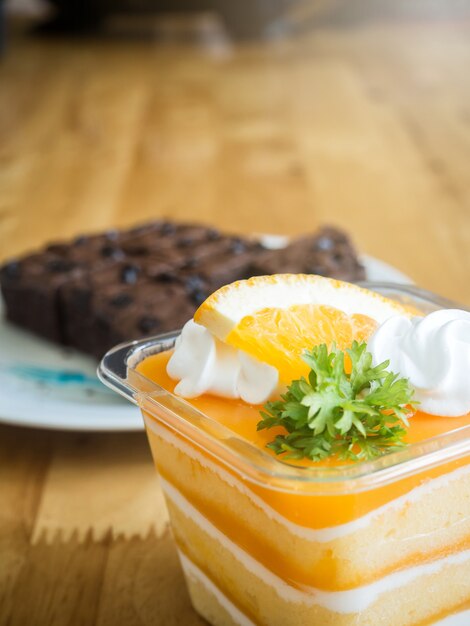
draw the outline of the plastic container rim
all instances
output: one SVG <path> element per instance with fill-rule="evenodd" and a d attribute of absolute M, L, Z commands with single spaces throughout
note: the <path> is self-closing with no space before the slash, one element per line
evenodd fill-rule
<path fill-rule="evenodd" d="M 103 383 L 135 404 L 157 421 L 228 466 L 234 468 L 246 478 L 264 486 L 268 482 L 271 488 L 290 492 L 298 488 L 328 486 L 331 492 L 356 492 L 378 487 L 439 465 L 456 460 L 470 453 L 470 425 L 434 437 L 372 460 L 336 467 L 299 467 L 272 456 L 267 452 L 248 442 L 226 427 L 197 409 L 183 399 L 169 392 L 138 372 L 136 368 L 137 364 L 148 356 L 171 348 L 180 330 L 140 340 L 120 344 L 105 354 L 98 368 L 98 376 Z M 389 283 L 365 282 L 361 285 L 388 295 L 408 299 L 414 304 L 429 310 L 444 308 L 465 308 L 428 291 L 412 286 Z"/>

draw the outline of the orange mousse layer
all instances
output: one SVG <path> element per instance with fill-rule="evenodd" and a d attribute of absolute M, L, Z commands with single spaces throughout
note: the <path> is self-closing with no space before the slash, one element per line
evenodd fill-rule
<path fill-rule="evenodd" d="M 364 492 L 330 496 L 299 497 L 299 491 L 292 493 L 279 492 L 269 488 L 269 483 L 265 488 L 254 484 L 250 485 L 250 489 L 276 510 L 290 520 L 300 525 L 315 529 L 320 529 L 346 523 L 364 515 L 408 492 L 425 481 L 442 475 L 470 462 L 469 457 L 441 465 L 384 486 Z M 207 395 L 189 400 L 190 404 L 259 448 L 266 449 L 266 444 L 271 441 L 280 429 L 257 431 L 256 426 L 260 419 L 260 406 L 249 405 L 239 400 L 233 400 Z M 410 420 L 410 425 L 406 439 L 408 443 L 420 442 L 444 433 L 450 432 L 470 424 L 470 414 L 456 418 L 432 416 L 417 411 Z M 172 393 L 176 383 L 166 374 L 166 365 L 171 355 L 171 351 L 149 356 L 136 366 L 139 372 L 168 391 Z M 328 459 L 321 462 L 306 461 L 305 465 L 313 467 L 325 467 L 339 465 L 336 459 Z"/>
<path fill-rule="evenodd" d="M 274 433 L 279 432 L 273 429 L 260 431 L 256 431 L 256 425 L 261 419 L 259 411 L 263 407 L 256 405 L 250 405 L 240 400 L 235 400 L 208 395 L 204 395 L 187 401 L 196 408 L 233 431 L 245 439 L 261 448 L 265 448 L 266 444 L 274 438 Z M 412 417 L 406 439 L 407 443 L 416 443 L 470 424 L 470 414 L 460 417 L 442 417 L 429 415 L 418 411 Z M 166 372 L 166 366 L 171 355 L 170 351 L 147 357 L 137 367 L 138 371 L 168 391 L 173 394 L 176 382 L 170 378 Z M 332 461 L 328 459 L 320 462 L 305 462 L 309 465 L 317 467 L 331 465 Z M 334 460 L 332 464 L 338 464 Z"/>

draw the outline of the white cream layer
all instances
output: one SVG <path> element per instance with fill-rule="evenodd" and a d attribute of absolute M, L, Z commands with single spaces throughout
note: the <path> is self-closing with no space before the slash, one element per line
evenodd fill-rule
<path fill-rule="evenodd" d="M 348 535 L 368 527 L 375 520 L 388 511 L 401 508 L 410 503 L 415 502 L 437 489 L 444 487 L 452 482 L 470 474 L 470 465 L 462 467 L 427 482 L 364 515 L 350 522 L 321 529 L 312 529 L 295 523 L 288 519 L 270 506 L 262 499 L 254 493 L 242 482 L 180 439 L 171 434 L 167 429 L 161 428 L 153 419 L 146 419 L 147 426 L 163 439 L 216 475 L 230 486 L 246 496 L 271 519 L 287 528 L 291 533 L 301 538 L 321 543 L 325 543 Z"/>
<path fill-rule="evenodd" d="M 204 586 L 209 593 L 214 596 L 217 601 L 239 626 L 255 626 L 255 624 L 231 602 L 213 582 L 185 555 L 178 548 L 178 553 L 182 568 L 186 577 L 193 578 Z"/>
<path fill-rule="evenodd" d="M 343 614 L 358 613 L 364 611 L 378 600 L 380 596 L 405 586 L 420 577 L 433 575 L 448 566 L 464 563 L 470 560 L 470 549 L 423 565 L 411 567 L 388 575 L 372 583 L 354 588 L 350 590 L 330 592 L 311 587 L 305 587 L 305 592 L 289 585 L 229 539 L 204 516 L 172 485 L 166 480 L 161 477 L 161 484 L 165 494 L 182 513 L 214 540 L 224 547 L 244 568 L 276 591 L 278 595 L 283 601 L 311 606 L 318 605 L 328 610 Z"/>
<path fill-rule="evenodd" d="M 246 617 L 222 592 L 192 561 L 179 551 L 178 552 L 183 570 L 188 578 L 192 578 L 196 580 L 205 587 L 208 592 L 214 596 L 216 600 L 227 612 L 238 626 L 256 626 L 253 622 Z M 470 609 L 459 613 L 455 613 L 441 620 L 434 622 L 434 626 L 469 626 L 470 622 Z"/>

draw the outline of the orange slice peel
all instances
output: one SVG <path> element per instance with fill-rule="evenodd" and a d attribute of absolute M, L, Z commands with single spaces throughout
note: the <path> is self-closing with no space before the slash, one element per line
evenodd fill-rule
<path fill-rule="evenodd" d="M 303 352 L 321 343 L 332 344 L 343 350 L 349 348 L 354 340 L 366 341 L 378 325 L 394 315 L 411 315 L 409 311 L 399 303 L 368 290 L 349 283 L 313 275 L 293 274 L 280 274 L 269 276 L 260 276 L 236 282 L 221 288 L 209 297 L 197 310 L 193 320 L 205 327 L 218 339 L 277 369 L 282 382 L 286 383 L 308 373 L 308 367 L 302 359 Z"/>

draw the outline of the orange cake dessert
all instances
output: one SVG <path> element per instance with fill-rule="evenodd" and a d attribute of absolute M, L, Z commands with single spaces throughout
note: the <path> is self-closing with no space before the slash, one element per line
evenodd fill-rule
<path fill-rule="evenodd" d="M 470 447 L 468 441 L 470 398 L 466 383 L 470 362 L 470 313 L 444 309 L 425 315 L 409 306 L 349 284 L 313 276 L 279 275 L 252 279 L 224 287 L 205 301 L 170 350 L 168 339 L 137 356 L 138 365 L 129 368 L 128 377 L 138 392 L 150 443 L 167 500 L 172 527 L 195 609 L 213 625 L 318 626 L 413 626 L 431 624 L 461 626 L 470 624 Z"/>

